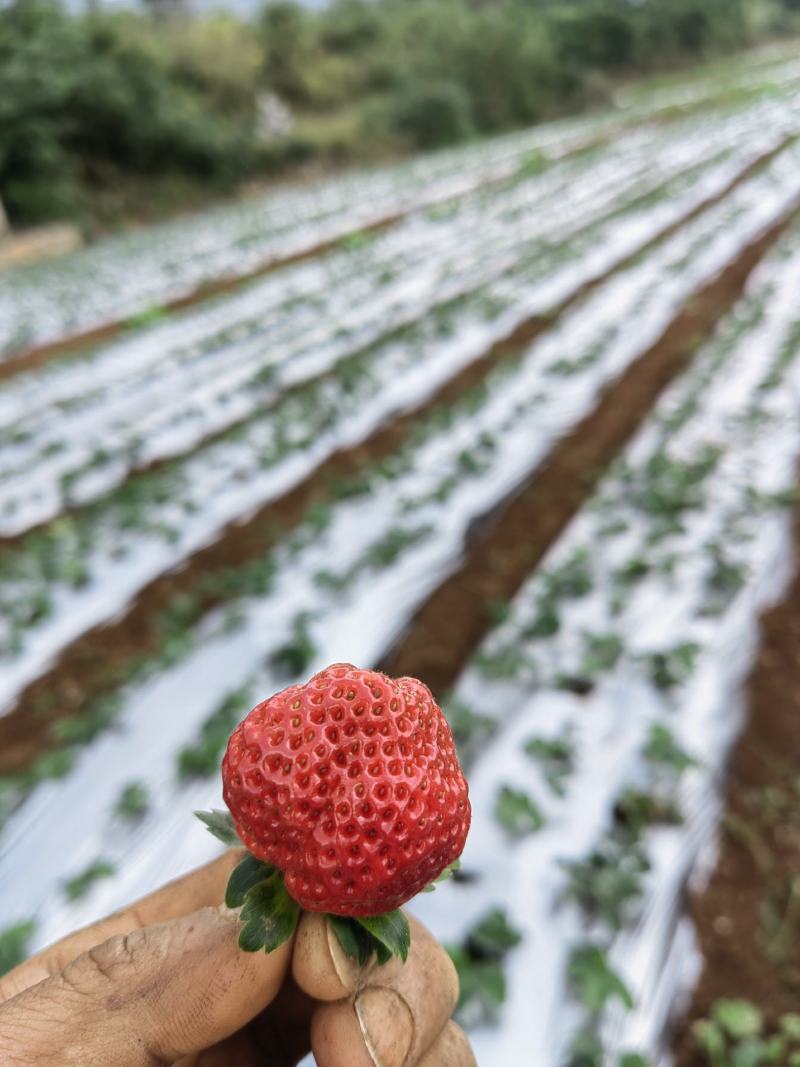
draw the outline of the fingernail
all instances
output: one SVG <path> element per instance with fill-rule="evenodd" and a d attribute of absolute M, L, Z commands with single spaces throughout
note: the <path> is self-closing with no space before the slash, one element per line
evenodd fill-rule
<path fill-rule="evenodd" d="M 348 993 L 356 990 L 361 974 L 361 970 L 356 961 L 346 955 L 329 923 L 325 923 L 326 937 L 332 963 L 337 976 L 343 987 Z"/>
<path fill-rule="evenodd" d="M 414 1023 L 412 1014 L 405 1000 L 393 990 L 371 987 L 360 993 L 355 1002 L 356 1015 L 368 1050 L 377 1067 L 404 1067 L 413 1043 L 414 1033 Z"/>

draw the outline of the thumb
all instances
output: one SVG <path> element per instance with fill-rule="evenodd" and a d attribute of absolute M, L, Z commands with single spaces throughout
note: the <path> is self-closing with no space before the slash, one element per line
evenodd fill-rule
<path fill-rule="evenodd" d="M 223 908 L 206 908 L 189 915 L 113 938 L 79 956 L 58 973 L 23 992 L 0 1008 L 0 1061 L 14 1065 L 114 1064 L 118 1067 L 156 1067 L 211 1046 L 242 1028 L 272 1001 L 286 977 L 293 942 L 289 941 L 270 954 L 241 952 L 237 943 L 239 925 L 235 914 Z"/>

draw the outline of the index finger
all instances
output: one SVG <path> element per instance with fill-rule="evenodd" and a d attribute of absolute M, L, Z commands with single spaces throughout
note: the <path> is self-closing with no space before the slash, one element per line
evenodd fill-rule
<path fill-rule="evenodd" d="M 395 958 L 384 965 L 359 968 L 345 955 L 322 914 L 304 914 L 297 932 L 292 973 L 299 987 L 319 1003 L 314 1012 L 311 1028 L 312 1044 L 319 1067 L 372 1067 L 376 1062 L 386 1067 L 415 1064 L 439 1041 L 443 1042 L 429 1063 L 450 1063 L 458 1067 L 475 1065 L 467 1041 L 454 1029 L 444 1032 L 458 995 L 457 972 L 445 951 L 421 923 L 410 915 L 411 947 L 406 964 Z"/>
<path fill-rule="evenodd" d="M 80 954 L 114 936 L 127 934 L 143 927 L 181 917 L 207 906 L 218 906 L 223 900 L 228 877 L 243 855 L 242 850 L 231 849 L 215 860 L 163 886 L 132 904 L 95 923 L 81 929 L 40 951 L 0 980 L 0 1001 L 8 999 L 60 971 Z"/>

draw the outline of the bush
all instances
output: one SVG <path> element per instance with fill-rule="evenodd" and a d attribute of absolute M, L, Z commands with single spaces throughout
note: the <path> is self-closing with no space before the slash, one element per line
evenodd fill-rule
<path fill-rule="evenodd" d="M 559 114 L 608 92 L 610 75 L 639 71 L 730 48 L 792 25 L 800 0 L 473 0 L 333 0 L 316 11 L 292 0 L 269 0 L 252 26 L 225 12 L 186 20 L 170 0 L 149 0 L 164 17 L 111 7 L 76 16 L 54 0 L 0 0 L 0 189 L 13 223 L 109 211 L 124 218 L 127 195 L 156 199 L 159 188 L 227 188 L 255 171 L 274 171 L 300 163 L 369 160 L 407 148 L 435 148 L 481 133 L 513 128 Z M 260 91 L 273 90 L 296 111 L 296 126 L 287 136 L 259 143 L 255 135 Z"/>
<path fill-rule="evenodd" d="M 411 84 L 397 91 L 389 103 L 388 118 L 390 127 L 416 147 L 426 149 L 436 148 L 462 140 L 474 132 L 469 99 L 465 90 L 455 82 L 440 81 L 427 84 Z"/>
<path fill-rule="evenodd" d="M 79 213 L 88 197 L 88 186 L 100 173 L 108 180 L 109 168 L 152 176 L 184 172 L 203 180 L 234 181 L 246 173 L 252 161 L 255 77 L 250 57 L 252 85 L 249 91 L 229 75 L 230 61 L 223 71 L 197 59 L 209 42 L 185 39 L 177 51 L 167 32 L 132 14 L 99 15 L 76 18 L 44 0 L 26 0 L 0 10 L 0 188 L 13 221 L 26 222 Z M 197 70 L 204 67 L 202 86 Z"/>
<path fill-rule="evenodd" d="M 567 67 L 579 71 L 586 68 L 615 69 L 631 64 L 635 50 L 635 34 L 630 15 L 601 6 L 582 6 L 556 13 L 552 23 L 555 46 L 559 60 Z"/>

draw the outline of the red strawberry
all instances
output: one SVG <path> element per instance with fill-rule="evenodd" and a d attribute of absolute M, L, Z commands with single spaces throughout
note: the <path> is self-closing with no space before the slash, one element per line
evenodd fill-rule
<path fill-rule="evenodd" d="M 288 892 L 304 909 L 346 916 L 370 916 L 394 910 L 414 896 L 461 855 L 471 820 L 467 783 L 459 764 L 450 728 L 427 687 L 413 678 L 397 678 L 339 663 L 319 672 L 305 685 L 292 686 L 256 706 L 232 734 L 222 766 L 224 799 L 232 814 L 237 833 L 253 856 L 282 870 Z"/>

